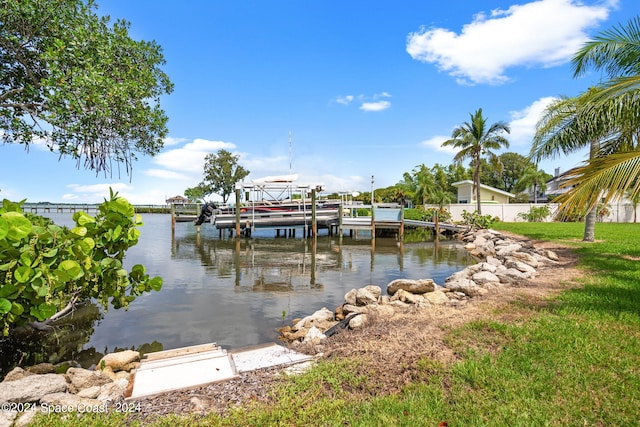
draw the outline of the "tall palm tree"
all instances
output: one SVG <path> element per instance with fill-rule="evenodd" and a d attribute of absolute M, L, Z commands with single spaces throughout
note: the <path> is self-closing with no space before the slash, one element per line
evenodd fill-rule
<path fill-rule="evenodd" d="M 497 156 L 490 150 L 496 150 L 502 147 L 509 148 L 509 141 L 502 134 L 503 132 L 510 133 L 510 129 L 508 125 L 501 121 L 487 127 L 487 119 L 483 116 L 481 107 L 474 114 L 470 114 L 471 122 L 465 122 L 460 126 L 454 129 L 452 133 L 452 138 L 442 143 L 442 146 L 451 146 L 460 150 L 454 157 L 455 163 L 460 163 L 466 159 L 470 159 L 473 170 L 473 183 L 476 195 L 477 209 L 478 214 L 481 214 L 480 183 L 480 174 L 481 164 L 480 159 L 484 156 L 492 157 Z"/>
<path fill-rule="evenodd" d="M 530 159 L 536 163 L 543 158 L 556 157 L 561 153 L 568 154 L 588 146 L 590 150 L 589 161 L 593 160 L 599 152 L 599 143 L 611 131 L 611 123 L 598 116 L 590 117 L 593 106 L 589 97 L 597 89 L 591 89 L 585 93 L 574 98 L 561 97 L 549 105 L 537 125 L 530 154 Z M 596 208 L 595 204 L 588 206 L 583 237 L 583 241 L 595 241 Z M 570 211 L 571 207 L 566 207 L 565 211 Z"/>
<path fill-rule="evenodd" d="M 537 128 L 536 137 L 552 137 L 546 142 L 554 142 L 558 144 L 537 145 L 543 140 L 535 138 L 531 154 L 539 154 L 571 150 L 572 147 L 590 142 L 590 161 L 573 172 L 566 185 L 574 187 L 561 198 L 563 208 L 587 207 L 590 213 L 585 224 L 584 241 L 594 241 L 595 210 L 600 199 L 604 198 L 606 202 L 623 194 L 629 190 L 632 197 L 640 191 L 636 178 L 640 173 L 640 151 L 638 147 L 638 136 L 640 132 L 640 59 L 640 18 L 634 18 L 625 27 L 618 26 L 599 35 L 578 51 L 573 59 L 574 77 L 582 76 L 589 67 L 605 71 L 610 79 L 599 87 L 591 89 L 574 100 L 575 110 L 573 115 L 555 106 L 557 115 L 555 122 L 561 132 L 545 134 L 544 126 Z"/>

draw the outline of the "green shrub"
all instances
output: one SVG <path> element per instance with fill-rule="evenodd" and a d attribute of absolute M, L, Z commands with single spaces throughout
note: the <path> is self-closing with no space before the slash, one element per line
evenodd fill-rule
<path fill-rule="evenodd" d="M 130 203 L 112 192 L 110 199 L 101 204 L 95 218 L 82 211 L 72 215 L 76 226 L 71 229 L 55 225 L 51 220 L 22 212 L 21 204 L 3 200 L 0 210 L 0 318 L 5 336 L 11 327 L 30 322 L 44 322 L 72 307 L 76 302 L 93 299 L 104 307 L 126 308 L 130 302 L 143 293 L 162 288 L 162 279 L 158 277 L 150 278 L 143 265 L 134 265 L 129 273 L 123 267 L 122 262 L 127 250 L 137 244 L 140 233 L 137 227 L 143 224 Z"/>
<path fill-rule="evenodd" d="M 463 220 L 463 224 L 468 225 L 474 228 L 490 228 L 495 221 L 496 223 L 496 219 L 490 215 L 481 215 L 476 211 L 470 213 L 465 210 L 464 209 L 462 214 Z"/>
<path fill-rule="evenodd" d="M 541 206 L 531 206 L 529 212 L 523 212 L 518 214 L 518 217 L 528 222 L 542 222 L 551 215 L 551 208 L 547 205 L 543 205 Z"/>

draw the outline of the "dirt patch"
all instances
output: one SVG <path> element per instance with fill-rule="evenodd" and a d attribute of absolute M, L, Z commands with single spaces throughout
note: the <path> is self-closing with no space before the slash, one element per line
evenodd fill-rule
<path fill-rule="evenodd" d="M 444 340 L 448 332 L 470 321 L 485 319 L 503 322 L 522 322 L 534 315 L 542 307 L 548 305 L 551 297 L 568 288 L 579 286 L 577 279 L 584 273 L 576 267 L 577 258 L 570 248 L 557 244 L 533 241 L 534 247 L 552 250 L 558 254 L 560 261 L 557 265 L 540 268 L 536 277 L 529 281 L 465 301 L 458 305 L 431 306 L 424 308 L 413 308 L 390 318 L 370 318 L 368 325 L 360 330 L 342 332 L 324 340 L 318 346 L 308 345 L 294 348 L 308 354 L 317 354 L 326 359 L 352 359 L 357 361 L 358 373 L 370 378 L 366 390 L 349 390 L 358 397 L 378 396 L 397 392 L 404 386 L 425 373 L 424 363 L 448 364 L 459 358 Z M 142 412 L 132 416 L 140 420 L 154 418 L 159 415 L 175 414 L 182 415 L 213 412 L 224 413 L 229 407 L 256 402 L 269 402 L 271 387 L 283 380 L 279 369 L 274 368 L 243 374 L 239 379 L 186 391 L 174 392 L 140 401 Z M 525 241 L 524 237 L 507 234 L 512 238 Z"/>

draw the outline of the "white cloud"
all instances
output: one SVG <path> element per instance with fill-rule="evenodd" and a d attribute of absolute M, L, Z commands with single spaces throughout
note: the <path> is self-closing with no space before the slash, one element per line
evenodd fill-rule
<path fill-rule="evenodd" d="M 535 131 L 536 125 L 548 105 L 553 102 L 556 98 L 552 97 L 544 97 L 535 101 L 530 105 L 521 110 L 510 112 L 511 120 L 509 126 L 511 131 L 509 135 L 506 135 L 510 142 L 511 146 L 521 146 L 525 145 L 530 146 Z"/>
<path fill-rule="evenodd" d="M 143 172 L 145 175 L 157 178 L 167 179 L 174 180 L 188 180 L 192 178 L 182 173 L 161 169 L 149 169 Z"/>
<path fill-rule="evenodd" d="M 348 105 L 354 100 L 354 96 L 352 95 L 348 95 L 344 96 L 340 96 L 336 98 L 336 103 L 342 104 L 344 105 Z"/>
<path fill-rule="evenodd" d="M 336 103 L 347 105 L 351 104 L 355 100 L 361 103 L 359 109 L 365 111 L 382 111 L 391 107 L 391 103 L 386 100 L 381 100 L 381 98 L 389 98 L 393 96 L 389 93 L 385 91 L 371 95 L 366 95 L 362 94 L 355 96 L 354 95 L 340 96 L 336 98 Z"/>
<path fill-rule="evenodd" d="M 133 187 L 124 183 L 103 183 L 99 184 L 84 185 L 80 184 L 68 184 L 66 187 L 70 189 L 70 193 L 67 193 L 62 196 L 63 201 L 80 201 L 84 203 L 100 203 L 109 198 L 110 193 L 110 189 L 118 193 L 118 195 L 126 198 L 129 202 L 133 203 L 127 195 L 128 193 L 133 191 Z"/>
<path fill-rule="evenodd" d="M 166 137 L 163 141 L 165 147 L 168 146 L 176 145 L 187 141 L 189 139 L 184 138 Z"/>
<path fill-rule="evenodd" d="M 459 34 L 444 28 L 424 28 L 408 35 L 406 49 L 413 58 L 423 62 L 435 64 L 439 70 L 444 71 L 457 78 L 460 83 L 474 84 L 479 83 L 500 84 L 510 80 L 505 71 L 510 67 L 523 66 L 534 66 L 549 67 L 567 62 L 575 52 L 587 39 L 585 30 L 606 19 L 611 9 L 616 6 L 618 0 L 613 0 L 588 7 L 578 0 L 539 0 L 519 5 L 514 5 L 505 10 L 495 9 L 488 18 L 483 12 L 473 17 L 472 22 L 464 26 Z"/>
<path fill-rule="evenodd" d="M 211 141 L 198 138 L 180 148 L 171 149 L 158 154 L 154 159 L 154 163 L 167 169 L 191 173 L 195 172 L 199 175 L 203 172 L 204 159 L 207 154 L 214 153 L 221 149 L 232 150 L 236 148 L 235 144 L 222 141 Z"/>
<path fill-rule="evenodd" d="M 456 154 L 458 150 L 450 146 L 442 146 L 442 143 L 450 139 L 450 136 L 437 135 L 421 142 L 421 145 L 427 148 L 435 150 L 441 152 L 454 155 Z"/>
<path fill-rule="evenodd" d="M 361 110 L 366 111 L 382 111 L 387 109 L 390 108 L 391 104 L 389 101 L 378 101 L 374 102 L 363 102 L 360 107 Z"/>

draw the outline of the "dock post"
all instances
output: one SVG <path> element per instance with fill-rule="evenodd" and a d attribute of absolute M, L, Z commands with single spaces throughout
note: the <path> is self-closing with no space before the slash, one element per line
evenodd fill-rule
<path fill-rule="evenodd" d="M 235 192 L 236 201 L 235 212 L 236 219 L 235 221 L 235 225 L 236 237 L 240 237 L 240 189 L 236 187 Z"/>
<path fill-rule="evenodd" d="M 371 234 L 372 244 L 375 240 L 376 229 L 375 226 L 375 221 L 374 206 L 372 203 L 371 208 Z"/>
<path fill-rule="evenodd" d="M 171 220 L 172 232 L 175 231 L 175 206 L 172 202 L 171 207 Z"/>
<path fill-rule="evenodd" d="M 316 207 L 316 189 L 311 189 L 312 216 L 311 233 L 313 237 L 317 237 L 317 228 Z"/>
<path fill-rule="evenodd" d="M 399 235 L 399 239 L 402 243 L 403 240 L 404 230 L 404 208 L 402 205 L 400 208 L 400 222 Z"/>

